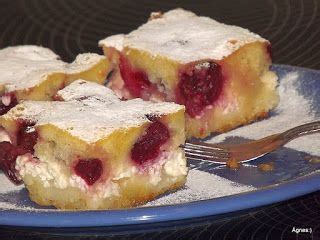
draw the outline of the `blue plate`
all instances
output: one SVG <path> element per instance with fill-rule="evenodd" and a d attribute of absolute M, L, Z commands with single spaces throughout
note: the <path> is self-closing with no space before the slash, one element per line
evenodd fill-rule
<path fill-rule="evenodd" d="M 305 152 L 284 147 L 253 162 L 251 162 L 245 167 L 238 171 L 232 171 L 220 165 L 206 162 L 189 161 L 189 167 L 215 174 L 235 182 L 256 187 L 257 190 L 228 196 L 211 199 L 171 205 L 152 207 L 145 207 L 121 210 L 91 211 L 80 211 L 76 212 L 68 211 L 64 211 L 48 210 L 33 204 L 29 199 L 26 190 L 22 189 L 18 191 L 0 194 L 0 203 L 14 203 L 18 205 L 37 208 L 37 211 L 33 211 L 0 209 L 0 225 L 22 226 L 33 227 L 89 227 L 130 225 L 137 224 L 158 223 L 176 220 L 182 220 L 212 216 L 263 206 L 292 198 L 316 191 L 320 189 L 320 174 L 318 171 L 320 168 L 320 163 L 316 163 L 312 164 L 304 159 L 307 154 Z M 282 65 L 274 65 L 272 70 L 276 71 L 281 81 L 289 73 L 299 73 L 299 83 L 295 86 L 300 95 L 309 101 L 315 118 L 319 119 L 320 113 L 320 95 L 316 93 L 320 90 L 320 72 L 313 70 Z M 263 162 L 267 162 L 271 160 L 275 162 L 275 170 L 267 174 L 251 167 Z M 247 139 L 235 138 L 226 141 L 243 141 Z"/>

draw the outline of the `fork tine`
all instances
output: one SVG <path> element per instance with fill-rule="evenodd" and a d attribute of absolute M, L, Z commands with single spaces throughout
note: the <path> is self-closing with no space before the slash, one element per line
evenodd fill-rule
<path fill-rule="evenodd" d="M 229 152 L 225 151 L 224 149 L 218 148 L 212 145 L 207 145 L 201 142 L 186 142 L 184 146 L 183 147 L 185 151 L 187 157 L 190 159 L 190 158 L 200 160 L 205 160 L 217 162 L 221 163 L 225 163 L 230 157 L 230 156 Z"/>
<path fill-rule="evenodd" d="M 229 157 L 229 153 L 227 152 L 222 151 L 220 152 L 216 151 L 212 151 L 211 149 L 211 151 L 199 149 L 192 149 L 191 147 L 191 149 L 187 147 L 184 148 L 185 152 L 186 152 L 199 155 L 205 155 L 213 157 L 224 158 Z"/>
<path fill-rule="evenodd" d="M 185 147 L 188 147 L 194 149 L 201 149 L 212 150 L 216 152 L 225 152 L 225 150 L 217 147 L 212 144 L 208 144 L 201 142 L 193 142 L 195 143 L 190 142 L 186 142 L 185 145 Z"/>
<path fill-rule="evenodd" d="M 222 149 L 206 147 L 203 148 L 201 145 L 186 143 L 183 147 L 185 151 L 187 158 L 197 160 L 206 160 L 215 162 L 220 163 L 224 163 L 230 158 L 230 154 Z"/>
<path fill-rule="evenodd" d="M 202 159 L 204 158 L 190 156 L 186 155 L 186 156 L 188 160 L 203 161 L 207 161 L 219 163 L 221 164 L 222 163 L 223 165 L 223 162 L 218 162 L 214 160 L 210 159 L 211 160 Z"/>
<path fill-rule="evenodd" d="M 228 155 L 216 155 L 205 152 L 200 152 L 196 153 L 198 152 L 189 151 L 185 151 L 186 154 L 194 156 L 203 157 L 211 158 L 224 159 L 228 158 Z"/>
<path fill-rule="evenodd" d="M 199 152 L 197 153 L 203 152 L 210 153 L 214 155 L 218 155 L 222 157 L 230 154 L 229 153 L 226 149 L 224 149 L 216 147 L 213 145 L 202 145 L 204 144 L 200 142 L 194 143 L 186 142 L 184 146 L 183 146 L 185 150 L 188 150 L 194 152 Z"/>
<path fill-rule="evenodd" d="M 226 163 L 228 159 L 222 158 L 211 157 L 199 156 L 189 155 L 191 154 L 187 153 L 186 154 L 187 159 L 191 160 L 204 161 L 208 161 L 221 164 L 226 164 Z"/>

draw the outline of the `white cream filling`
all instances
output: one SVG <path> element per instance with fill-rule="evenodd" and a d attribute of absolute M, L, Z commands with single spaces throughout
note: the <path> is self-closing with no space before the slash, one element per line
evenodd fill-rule
<path fill-rule="evenodd" d="M 128 169 L 126 170 L 120 171 L 118 175 L 112 178 L 113 181 L 115 181 L 125 178 L 129 178 L 137 173 L 138 171 L 137 167 L 133 166 L 125 169 Z"/>
<path fill-rule="evenodd" d="M 3 95 L 1 98 L 1 100 L 3 104 L 3 105 L 8 106 L 10 105 L 11 101 L 11 96 L 9 95 Z"/>
<path fill-rule="evenodd" d="M 186 165 L 186 159 L 183 151 L 181 150 L 183 149 L 179 149 L 176 151 L 170 152 L 168 157 L 168 161 L 164 164 L 164 170 L 166 174 L 170 176 L 177 177 L 183 175 L 187 175 L 188 171 L 188 169 Z"/>
<path fill-rule="evenodd" d="M 6 131 L 5 129 L 4 131 L 4 129 L 0 127 L 0 142 L 4 142 L 6 141 L 11 143 L 11 141 L 10 137 Z"/>
<path fill-rule="evenodd" d="M 53 186 L 57 188 L 64 189 L 68 187 L 75 187 L 80 189 L 85 192 L 92 192 L 93 197 L 102 198 L 106 198 L 119 195 L 120 188 L 117 181 L 124 178 L 129 178 L 139 174 L 147 174 L 148 177 L 151 184 L 156 185 L 161 181 L 163 176 L 178 177 L 182 175 L 186 175 L 188 171 L 186 164 L 186 160 L 184 156 L 184 152 L 180 149 L 162 154 L 157 164 L 149 168 L 147 171 L 140 172 L 138 168 L 134 166 L 128 168 L 124 171 L 120 172 L 109 181 L 102 183 L 97 183 L 93 190 L 86 183 L 82 178 L 74 174 L 70 175 L 62 162 L 57 161 L 53 162 L 41 161 L 30 154 L 27 154 L 17 157 L 16 164 L 16 169 L 21 177 L 23 178 L 28 175 L 39 178 L 45 187 Z"/>
<path fill-rule="evenodd" d="M 147 174 L 149 180 L 152 185 L 156 185 L 161 181 L 163 177 L 169 176 L 169 177 L 173 178 L 173 182 L 177 177 L 184 175 L 187 175 L 188 171 L 188 169 L 186 165 L 186 160 L 183 149 L 178 149 L 174 151 L 166 152 L 162 153 L 158 160 L 157 159 L 157 164 L 155 164 L 147 168 L 147 171 L 139 171 L 138 174 Z"/>

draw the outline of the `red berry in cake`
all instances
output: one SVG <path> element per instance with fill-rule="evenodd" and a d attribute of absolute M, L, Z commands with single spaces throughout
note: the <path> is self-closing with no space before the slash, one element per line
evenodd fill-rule
<path fill-rule="evenodd" d="M 26 154 L 28 151 L 19 146 L 15 146 L 8 142 L 0 142 L 0 167 L 8 177 L 10 180 L 16 184 L 20 184 L 21 182 L 17 177 L 15 167 L 16 163 L 16 159 L 18 156 Z"/>
<path fill-rule="evenodd" d="M 133 97 L 142 97 L 143 99 L 143 95 L 144 91 L 148 90 L 148 91 L 153 87 L 147 76 L 145 72 L 133 69 L 132 67 L 125 57 L 121 56 L 120 57 L 120 62 L 119 66 L 121 75 L 124 81 L 126 87 L 132 96 Z"/>
<path fill-rule="evenodd" d="M 29 152 L 29 153 L 33 154 L 34 150 L 34 145 L 35 145 L 37 141 L 38 135 L 36 131 L 33 126 L 34 124 L 23 123 L 19 130 L 17 137 L 17 145 L 22 148 Z"/>
<path fill-rule="evenodd" d="M 213 104 L 217 100 L 220 95 L 222 88 L 223 83 L 223 79 L 220 65 L 213 62 L 205 62 L 194 66 L 192 70 L 187 72 L 187 71 L 180 73 L 180 81 L 178 85 L 177 92 L 177 102 L 186 106 L 186 112 L 192 117 L 200 116 L 204 108 Z"/>
<path fill-rule="evenodd" d="M 103 172 L 103 167 L 102 163 L 100 159 L 79 159 L 74 168 L 75 173 L 80 177 L 85 180 L 86 183 L 90 186 L 94 184 L 101 176 Z"/>
<path fill-rule="evenodd" d="M 136 164 L 140 165 L 144 165 L 147 163 L 151 162 L 159 156 L 161 146 L 169 140 L 170 136 L 169 130 L 164 124 L 159 121 L 153 121 L 146 130 L 144 135 L 141 136 L 134 145 L 131 151 L 131 158 Z"/>
<path fill-rule="evenodd" d="M 24 122 L 20 123 L 20 127 L 17 136 L 17 145 L 14 145 L 8 142 L 0 142 L 0 167 L 6 174 L 13 183 L 19 184 L 20 182 L 16 175 L 15 164 L 16 166 L 16 158 L 27 153 L 33 153 L 35 149 L 33 149 L 38 137 L 37 133 L 33 127 L 34 124 Z"/>

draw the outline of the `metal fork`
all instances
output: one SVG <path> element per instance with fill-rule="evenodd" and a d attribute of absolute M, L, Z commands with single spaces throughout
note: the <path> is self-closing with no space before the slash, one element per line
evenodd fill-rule
<path fill-rule="evenodd" d="M 253 160 L 273 151 L 289 142 L 294 139 L 301 136 L 308 135 L 316 133 L 320 133 L 320 121 L 316 121 L 309 123 L 305 124 L 295 127 L 284 132 L 266 137 L 259 140 L 255 140 L 240 144 L 214 144 L 206 143 L 199 141 L 187 141 L 183 147 L 185 151 L 187 158 L 197 160 L 205 160 L 212 161 L 217 163 L 224 164 L 229 160 L 234 160 L 238 162 L 243 162 Z"/>

